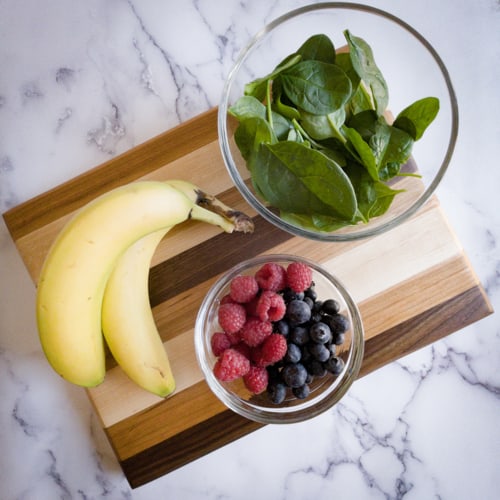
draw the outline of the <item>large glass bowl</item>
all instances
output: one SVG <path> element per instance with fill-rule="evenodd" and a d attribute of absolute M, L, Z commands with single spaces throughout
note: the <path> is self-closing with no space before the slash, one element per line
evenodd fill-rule
<path fill-rule="evenodd" d="M 315 4 L 294 10 L 274 20 L 253 37 L 239 56 L 225 83 L 218 118 L 219 141 L 225 163 L 232 180 L 247 202 L 263 217 L 280 228 L 293 234 L 321 241 L 346 241 L 375 235 L 399 225 L 418 210 L 431 196 L 442 179 L 450 163 L 458 132 L 458 112 L 455 94 L 447 69 L 436 51 L 422 35 L 404 21 L 385 11 L 364 5 L 332 2 Z M 440 111 L 420 140 L 416 141 L 413 148 L 410 169 L 417 169 L 421 177 L 400 177 L 391 187 L 402 188 L 406 191 L 397 195 L 388 212 L 369 221 L 330 232 L 320 232 L 304 229 L 286 221 L 255 192 L 250 181 L 247 167 L 234 140 L 234 133 L 238 123 L 236 119 L 228 115 L 228 110 L 243 94 L 245 84 L 269 73 L 288 55 L 293 52 L 311 35 L 322 33 L 329 36 L 337 49 L 346 44 L 343 33 L 345 29 L 362 38 L 371 46 L 377 64 L 385 78 L 389 93 L 388 110 L 396 115 L 415 100 L 430 96 L 440 99 Z"/>
<path fill-rule="evenodd" d="M 197 359 L 208 385 L 213 392 L 228 408 L 249 419 L 266 424 L 274 424 L 298 422 L 311 418 L 327 410 L 339 401 L 347 391 L 357 377 L 362 363 L 364 351 L 364 332 L 361 318 L 355 302 L 341 282 L 323 267 L 303 257 L 279 254 L 255 257 L 235 266 L 220 277 L 211 288 L 201 305 L 195 325 L 195 348 Z M 345 362 L 342 371 L 337 376 L 330 373 L 322 377 L 315 378 L 311 384 L 311 393 L 307 399 L 298 399 L 290 395 L 280 404 L 271 403 L 264 393 L 253 395 L 246 389 L 241 379 L 230 382 L 221 382 L 215 377 L 213 369 L 217 359 L 211 348 L 211 338 L 214 332 L 220 331 L 217 314 L 221 301 L 229 292 L 232 279 L 239 275 L 253 274 L 266 263 L 271 262 L 279 264 L 286 268 L 293 261 L 305 262 L 313 271 L 313 280 L 319 300 L 336 299 L 340 306 L 340 313 L 346 317 L 350 326 L 346 333 L 344 342 L 337 347 L 336 354 Z"/>

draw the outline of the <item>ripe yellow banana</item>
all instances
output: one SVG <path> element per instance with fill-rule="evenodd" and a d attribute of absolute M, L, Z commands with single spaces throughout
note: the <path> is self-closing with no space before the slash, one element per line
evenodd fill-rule
<path fill-rule="evenodd" d="M 108 346 L 114 358 L 131 380 L 144 389 L 161 397 L 166 397 L 175 390 L 175 380 L 171 370 L 168 356 L 156 326 L 150 305 L 148 290 L 148 279 L 152 257 L 158 245 L 168 230 L 160 230 L 141 239 L 131 246 L 119 259 L 108 280 L 104 294 L 102 310 L 102 330 Z M 171 180 L 166 183 L 184 193 L 194 204 L 203 206 L 212 212 L 216 212 L 231 224 L 225 230 L 230 230 L 233 226 L 236 230 L 247 232 L 253 230 L 253 223 L 247 216 L 226 206 L 216 198 L 203 192 L 201 189 L 189 182 L 181 180 Z"/>
<path fill-rule="evenodd" d="M 226 219 L 197 205 L 178 189 L 159 181 L 140 181 L 121 186 L 97 198 L 85 206 L 67 223 L 54 242 L 43 265 L 38 283 L 36 308 L 37 324 L 42 347 L 49 362 L 57 373 L 72 383 L 88 387 L 98 385 L 104 379 L 105 371 L 104 343 L 101 328 L 101 309 L 105 286 L 118 258 L 137 240 L 149 234 L 172 226 L 193 217 L 220 226 L 228 232 L 235 226 Z"/>

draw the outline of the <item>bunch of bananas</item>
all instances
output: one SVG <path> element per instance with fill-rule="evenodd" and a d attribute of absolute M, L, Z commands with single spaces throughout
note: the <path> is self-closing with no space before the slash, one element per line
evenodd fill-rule
<path fill-rule="evenodd" d="M 154 320 L 148 296 L 148 279 L 151 259 L 160 241 L 172 227 L 189 219 L 195 219 L 219 226 L 226 232 L 238 231 L 253 232 L 253 223 L 245 214 L 231 209 L 213 196 L 207 194 L 192 183 L 180 180 L 163 181 L 138 181 L 113 189 L 84 206 L 64 227 L 55 240 L 44 262 L 38 283 L 36 307 L 37 323 L 42 348 L 53 369 L 69 382 L 86 387 L 92 387 L 101 383 L 105 376 L 105 341 L 114 358 L 128 376 L 142 388 L 164 398 L 175 390 L 175 383 L 168 357 Z"/>

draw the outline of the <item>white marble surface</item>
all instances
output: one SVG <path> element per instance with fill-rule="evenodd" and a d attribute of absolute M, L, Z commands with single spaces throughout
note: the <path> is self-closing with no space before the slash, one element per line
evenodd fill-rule
<path fill-rule="evenodd" d="M 2 221 L 0 227 L 0 496 L 1 500 L 89 499 L 99 498 L 122 499 L 335 499 L 494 499 L 500 496 L 500 370 L 500 328 L 496 314 L 356 382 L 348 396 L 333 410 L 305 424 L 268 427 L 142 487 L 131 491 L 82 389 L 67 385 L 52 372 L 40 351 L 34 321 L 34 289 Z M 224 78 L 239 49 L 258 28 L 283 12 L 307 2 L 296 0 L 190 0 L 72 0 L 1 0 L 0 5 L 0 212 L 8 209 L 218 104 Z M 500 310 L 500 169 L 498 165 L 500 129 L 500 3 L 496 0 L 424 0 L 417 2 L 378 1 L 365 2 L 392 12 L 416 27 L 438 50 L 449 69 L 458 96 L 461 121 L 459 139 L 451 169 L 437 192 L 454 228 L 495 307 Z"/>

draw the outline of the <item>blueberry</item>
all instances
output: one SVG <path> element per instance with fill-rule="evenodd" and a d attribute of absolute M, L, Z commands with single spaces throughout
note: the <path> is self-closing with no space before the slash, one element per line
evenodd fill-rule
<path fill-rule="evenodd" d="M 327 371 L 323 363 L 317 360 L 313 359 L 307 365 L 307 369 L 310 375 L 311 375 L 315 377 L 322 377 L 325 375 Z"/>
<path fill-rule="evenodd" d="M 310 388 L 307 384 L 303 384 L 302 386 L 291 389 L 296 398 L 300 399 L 304 399 L 308 397 L 310 393 Z"/>
<path fill-rule="evenodd" d="M 281 404 L 284 400 L 286 396 L 286 391 L 287 391 L 286 387 L 283 383 L 277 382 L 273 382 L 268 384 L 267 391 L 269 399 L 272 403 L 277 404 Z"/>
<path fill-rule="evenodd" d="M 283 293 L 283 296 L 285 303 L 289 303 L 293 300 L 303 300 L 305 296 L 304 292 L 296 292 L 289 288 L 286 288 Z"/>
<path fill-rule="evenodd" d="M 332 343 L 327 344 L 327 346 L 331 354 L 332 355 L 336 355 L 336 345 L 333 341 Z"/>
<path fill-rule="evenodd" d="M 337 345 L 341 345 L 344 343 L 345 339 L 345 334 L 343 333 L 336 333 L 333 339 L 334 344 Z"/>
<path fill-rule="evenodd" d="M 328 325 L 322 322 L 317 322 L 312 325 L 309 331 L 310 338 L 314 342 L 324 344 L 328 342 L 332 337 L 331 331 Z"/>
<path fill-rule="evenodd" d="M 349 328 L 349 321 L 347 317 L 341 314 L 337 314 L 333 316 L 332 316 L 329 322 L 329 325 L 333 333 L 334 332 L 341 333 L 345 333 Z"/>
<path fill-rule="evenodd" d="M 286 362 L 295 363 L 299 362 L 301 360 L 302 354 L 300 347 L 295 344 L 291 343 L 289 343 L 287 347 L 287 351 L 284 358 Z"/>
<path fill-rule="evenodd" d="M 287 323 L 284 319 L 278 321 L 274 324 L 275 332 L 279 333 L 286 337 L 289 333 L 290 328 L 288 322 Z"/>
<path fill-rule="evenodd" d="M 292 327 L 292 329 L 289 335 L 289 341 L 299 346 L 302 346 L 308 343 L 310 339 L 308 329 L 304 326 L 298 326 Z"/>
<path fill-rule="evenodd" d="M 302 354 L 301 358 L 301 362 L 303 362 L 303 363 L 311 359 L 312 357 L 308 347 L 309 343 L 305 345 L 301 346 L 301 350 Z"/>
<path fill-rule="evenodd" d="M 309 350 L 313 358 L 321 362 L 325 362 L 330 358 L 331 354 L 329 350 L 325 345 L 317 343 L 311 343 L 313 344 L 309 345 Z"/>
<path fill-rule="evenodd" d="M 308 374 L 306 368 L 300 363 L 289 363 L 284 366 L 282 370 L 282 375 L 284 383 L 288 386 L 293 388 L 302 386 L 305 382 Z"/>
<path fill-rule="evenodd" d="M 303 301 L 303 302 L 307 304 L 311 310 L 313 310 L 314 304 L 314 300 L 309 297 L 306 296 Z"/>
<path fill-rule="evenodd" d="M 337 375 L 341 373 L 343 369 L 345 364 L 342 358 L 341 358 L 337 356 L 331 356 L 324 365 L 326 369 L 330 372 L 335 375 Z"/>
<path fill-rule="evenodd" d="M 328 299 L 323 302 L 322 307 L 322 311 L 326 314 L 331 315 L 335 315 L 339 312 L 340 308 L 340 304 L 334 299 Z"/>
<path fill-rule="evenodd" d="M 270 385 L 272 382 L 281 381 L 281 375 L 280 370 L 276 363 L 272 365 L 268 366 L 267 368 L 269 383 Z"/>
<path fill-rule="evenodd" d="M 323 316 L 322 315 L 320 312 L 316 311 L 312 311 L 312 313 L 311 318 L 310 318 L 313 323 L 317 323 L 321 321 Z"/>
<path fill-rule="evenodd" d="M 317 300 L 314 303 L 314 304 L 312 309 L 313 313 L 320 313 L 321 315 L 322 309 L 322 302 Z"/>
<path fill-rule="evenodd" d="M 311 317 L 311 308 L 302 300 L 294 299 L 288 304 L 286 312 L 286 316 L 289 321 L 294 324 L 302 324 L 308 321 Z"/>
<path fill-rule="evenodd" d="M 309 297 L 314 303 L 317 299 L 317 293 L 314 287 L 312 286 L 311 285 L 304 293 L 306 298 Z"/>

